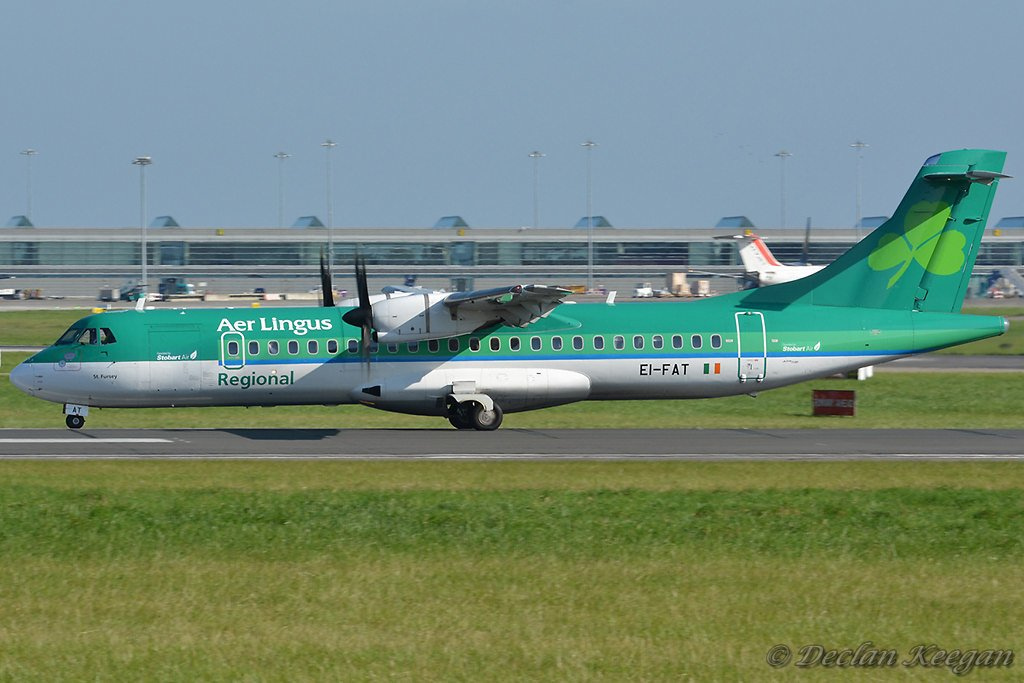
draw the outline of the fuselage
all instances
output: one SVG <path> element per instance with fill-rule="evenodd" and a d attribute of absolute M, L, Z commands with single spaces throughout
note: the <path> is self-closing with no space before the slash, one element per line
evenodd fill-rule
<path fill-rule="evenodd" d="M 343 308 L 131 310 L 90 315 L 77 322 L 57 343 L 31 357 L 12 371 L 11 380 L 26 393 L 49 401 L 98 407 L 247 406 L 361 403 L 383 409 L 424 415 L 445 415 L 445 395 L 460 391 L 488 395 L 508 413 L 585 400 L 699 398 L 751 393 L 1003 333 L 1006 321 L 996 317 L 800 305 L 759 311 L 743 306 L 743 292 L 703 301 L 685 302 L 566 305 L 523 329 L 497 325 L 468 335 L 435 340 L 373 345 L 367 355 L 359 347 L 360 330 L 342 321 Z"/>

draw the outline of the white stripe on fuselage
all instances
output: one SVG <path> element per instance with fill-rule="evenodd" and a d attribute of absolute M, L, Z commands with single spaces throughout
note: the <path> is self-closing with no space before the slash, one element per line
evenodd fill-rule
<path fill-rule="evenodd" d="M 481 372 L 540 370 L 564 370 L 584 375 L 590 381 L 589 399 L 659 399 L 716 397 L 756 392 L 892 360 L 903 355 L 876 356 L 860 355 L 838 356 L 810 355 L 772 356 L 767 359 L 764 379 L 740 382 L 736 356 L 638 356 L 626 358 L 581 359 L 577 358 L 513 359 L 506 357 L 490 360 L 461 356 L 450 361 L 377 359 L 367 365 L 354 358 L 351 362 L 312 362 L 248 365 L 238 369 L 225 369 L 216 361 L 171 361 L 82 363 L 79 370 L 56 370 L 49 364 L 34 370 L 41 375 L 33 394 L 49 401 L 104 407 L 147 407 L 237 405 L 354 404 L 353 390 L 380 384 L 387 386 L 414 380 L 419 389 L 446 394 L 453 380 L 478 378 Z"/>

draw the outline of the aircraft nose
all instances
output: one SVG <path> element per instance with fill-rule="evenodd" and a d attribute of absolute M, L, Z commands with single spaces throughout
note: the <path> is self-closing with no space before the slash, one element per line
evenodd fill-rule
<path fill-rule="evenodd" d="M 21 363 L 13 368 L 10 372 L 9 377 L 12 384 L 20 390 L 28 394 L 32 393 L 34 388 L 33 381 L 33 370 L 26 363 Z"/>

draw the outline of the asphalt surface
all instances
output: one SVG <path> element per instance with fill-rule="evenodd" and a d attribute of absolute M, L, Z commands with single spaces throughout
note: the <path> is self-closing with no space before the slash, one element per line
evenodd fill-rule
<path fill-rule="evenodd" d="M 0 459 L 214 459 L 465 460 L 696 460 L 719 461 L 748 460 L 1024 460 L 1024 430 L 866 430 L 844 429 L 805 430 L 505 430 L 490 433 L 460 432 L 450 429 L 372 430 L 297 429 L 293 430 L 102 430 L 0 429 Z"/>

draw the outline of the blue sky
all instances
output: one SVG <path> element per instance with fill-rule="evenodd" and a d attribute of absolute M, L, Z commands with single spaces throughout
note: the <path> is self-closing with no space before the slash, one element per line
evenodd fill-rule
<path fill-rule="evenodd" d="M 139 210 L 137 155 L 153 156 L 147 172 L 148 218 L 171 213 L 184 227 L 276 226 L 278 217 L 278 150 L 294 155 L 285 162 L 285 224 L 304 214 L 326 215 L 324 138 L 332 137 L 336 226 L 426 227 L 443 215 L 460 214 L 474 227 L 516 227 L 532 223 L 532 149 L 540 150 L 540 224 L 565 227 L 586 213 L 586 163 L 581 141 L 592 138 L 593 208 L 620 227 L 702 227 L 725 215 L 746 214 L 760 227 L 780 222 L 779 149 L 786 149 L 787 223 L 847 226 L 854 222 L 856 154 L 848 144 L 864 139 L 863 214 L 890 214 L 923 159 L 946 148 L 983 147 L 1009 151 L 1007 173 L 1024 176 L 1023 92 L 1017 58 L 1024 8 L 1017 0 L 777 1 L 686 2 L 653 0 L 520 0 L 512 4 L 486 0 L 229 2 L 122 0 L 40 0 L 6 5 L 0 63 L 4 91 L 0 154 L 0 219 L 26 212 L 26 147 L 39 150 L 33 160 L 33 218 L 38 226 L 137 226 Z M 992 216 L 1024 215 L 1023 178 L 1002 182 Z"/>

